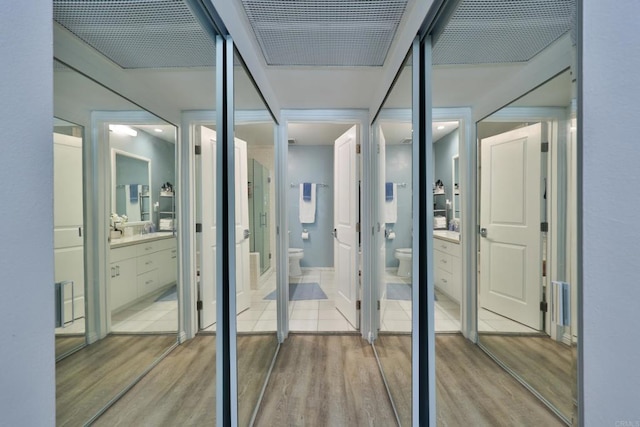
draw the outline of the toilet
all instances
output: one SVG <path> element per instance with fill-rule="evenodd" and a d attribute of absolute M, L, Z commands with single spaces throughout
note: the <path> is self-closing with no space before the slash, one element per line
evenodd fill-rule
<path fill-rule="evenodd" d="M 304 257 L 304 253 L 303 249 L 299 248 L 289 248 L 289 277 L 297 277 L 302 275 L 300 264 L 300 260 Z"/>
<path fill-rule="evenodd" d="M 397 276 L 404 277 L 411 277 L 412 263 L 412 248 L 396 248 L 394 254 L 395 258 L 399 260 L 399 264 L 397 272 Z"/>

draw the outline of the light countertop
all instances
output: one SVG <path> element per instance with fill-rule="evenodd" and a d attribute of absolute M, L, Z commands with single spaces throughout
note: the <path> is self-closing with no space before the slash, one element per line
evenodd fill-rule
<path fill-rule="evenodd" d="M 433 237 L 436 238 L 458 244 L 460 243 L 460 233 L 455 231 L 445 230 L 434 230 L 433 233 Z"/>
<path fill-rule="evenodd" d="M 173 233 L 169 231 L 170 232 L 157 232 L 144 234 L 140 234 L 131 236 L 114 239 L 111 240 L 110 248 L 116 248 L 128 246 L 157 240 L 165 239 L 174 237 Z"/>

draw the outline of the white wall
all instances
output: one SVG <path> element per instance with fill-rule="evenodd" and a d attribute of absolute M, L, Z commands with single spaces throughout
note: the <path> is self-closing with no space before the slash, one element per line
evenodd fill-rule
<path fill-rule="evenodd" d="M 640 181 L 640 127 L 639 114 L 640 87 L 637 71 L 640 67 L 638 19 L 640 15 L 640 3 L 636 0 L 619 0 L 614 3 L 597 0 L 583 0 L 582 107 L 581 119 L 583 152 L 583 197 L 581 210 L 583 219 L 583 327 L 579 338 L 583 346 L 584 421 L 586 426 L 640 426 L 640 333 L 638 328 L 640 293 L 638 261 L 640 256 L 640 197 L 637 192 Z"/>
<path fill-rule="evenodd" d="M 55 422 L 54 343 L 53 265 L 53 178 L 52 36 L 52 4 L 50 0 L 3 0 L 0 16 L 0 56 L 4 59 L 0 68 L 0 130 L 0 148 L 0 180 L 2 187 L 0 265 L 1 276 L 0 315 L 0 425 L 54 426 Z"/>

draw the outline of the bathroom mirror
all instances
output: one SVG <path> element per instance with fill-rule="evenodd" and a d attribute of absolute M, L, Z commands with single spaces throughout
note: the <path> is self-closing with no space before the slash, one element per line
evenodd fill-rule
<path fill-rule="evenodd" d="M 150 186 L 151 178 L 151 163 L 150 159 L 127 152 L 112 148 L 111 164 L 112 168 L 112 202 L 113 212 L 121 217 L 126 216 L 128 222 L 151 221 L 151 209 L 153 205 L 153 190 Z M 115 130 L 125 125 L 114 125 Z M 138 133 L 132 127 L 126 127 L 132 131 Z M 117 144 L 113 140 L 112 145 Z"/>
<path fill-rule="evenodd" d="M 378 297 L 380 301 L 378 336 L 373 344 L 401 425 L 411 425 L 412 415 L 412 353 L 411 349 L 412 315 L 412 248 L 413 244 L 412 215 L 413 207 L 412 189 L 413 139 L 412 122 L 412 59 L 410 51 L 388 96 L 374 124 L 374 144 L 378 144 L 377 169 L 378 202 L 377 215 L 381 231 L 376 242 L 378 250 L 377 274 L 378 280 Z"/>
<path fill-rule="evenodd" d="M 575 174 L 576 165 L 575 114 L 576 103 L 573 98 L 575 79 L 572 68 L 567 70 L 477 123 L 479 163 L 479 198 L 480 210 L 478 320 L 479 344 L 539 396 L 567 423 L 575 421 L 576 403 L 575 351 L 577 343 L 577 276 L 571 260 L 577 250 L 575 212 L 570 210 L 576 199 Z"/>
<path fill-rule="evenodd" d="M 56 365 L 56 425 L 84 425 L 149 368 L 176 340 L 177 320 L 177 300 L 164 303 L 173 305 L 173 319 L 169 328 L 165 323 L 161 330 L 150 331 L 150 324 L 159 321 L 165 322 L 169 314 L 145 320 L 137 287 L 154 277 L 162 277 L 175 283 L 177 269 L 174 248 L 165 248 L 166 259 L 157 259 L 157 267 L 138 274 L 138 265 L 146 265 L 135 256 L 137 252 L 132 246 L 120 248 L 130 256 L 119 258 L 110 254 L 112 244 L 105 239 L 111 235 L 108 226 L 111 196 L 109 122 L 99 120 L 101 115 L 118 116 L 115 124 L 142 125 L 141 117 L 151 117 L 155 125 L 159 120 L 136 105 L 64 64 L 54 61 L 54 112 L 56 116 L 77 126 L 70 126 L 57 121 L 54 130 L 54 145 L 58 134 L 74 138 L 73 143 L 63 141 L 64 148 L 73 148 L 73 153 L 65 153 L 65 157 L 56 155 L 54 169 L 54 200 L 57 216 L 64 221 L 56 223 L 56 252 L 75 252 L 73 265 L 68 258 L 56 256 L 56 281 L 65 281 L 72 273 L 58 274 L 65 269 L 73 273 L 73 277 L 93 277 L 106 279 L 86 281 L 83 290 L 79 286 L 84 280 L 74 279 L 74 295 L 69 297 L 65 288 L 64 301 L 73 297 L 76 315 L 84 314 L 84 319 L 77 319 L 72 325 L 66 324 L 63 329 L 68 330 L 84 322 L 87 345 L 58 361 Z M 135 309 L 138 313 L 137 318 L 125 324 L 121 334 L 116 333 L 117 320 L 112 317 L 120 297 L 112 288 L 119 277 L 124 291 L 134 290 L 135 294 L 120 307 L 124 310 Z M 103 275 L 99 272 L 100 264 L 96 258 L 98 253 L 110 260 Z M 58 204 L 59 196 L 72 197 L 84 196 L 72 204 Z M 124 236 L 112 239 L 113 244 L 124 243 Z M 95 221 L 100 215 L 108 221 Z M 155 292 L 162 293 L 163 289 L 158 288 Z M 175 141 L 175 127 L 172 134 Z"/>
<path fill-rule="evenodd" d="M 277 333 L 277 311 L 276 290 L 277 268 L 275 224 L 276 191 L 275 168 L 275 121 L 257 89 L 238 52 L 234 50 L 234 134 L 235 162 L 236 266 L 236 302 L 238 406 L 238 425 L 243 426 L 253 425 L 260 396 L 278 346 Z"/>

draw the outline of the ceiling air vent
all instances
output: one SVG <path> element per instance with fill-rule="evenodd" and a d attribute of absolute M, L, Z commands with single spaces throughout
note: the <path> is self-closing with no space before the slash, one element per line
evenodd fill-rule
<path fill-rule="evenodd" d="M 433 63 L 437 65 L 454 64 L 476 64 L 526 62 L 575 27 L 576 0 L 461 0 L 443 29 L 434 33 Z"/>
<path fill-rule="evenodd" d="M 54 20 L 83 41 L 123 68 L 158 68 L 215 66 L 215 43 L 202 28 L 184 1 L 170 0 L 108 0 L 99 1 L 77 0 L 53 0 Z"/>
<path fill-rule="evenodd" d="M 407 0 L 306 0 L 302 1 L 262 0 L 241 0 L 250 24 L 264 55 L 267 64 L 274 66 L 382 66 L 406 7 Z"/>

